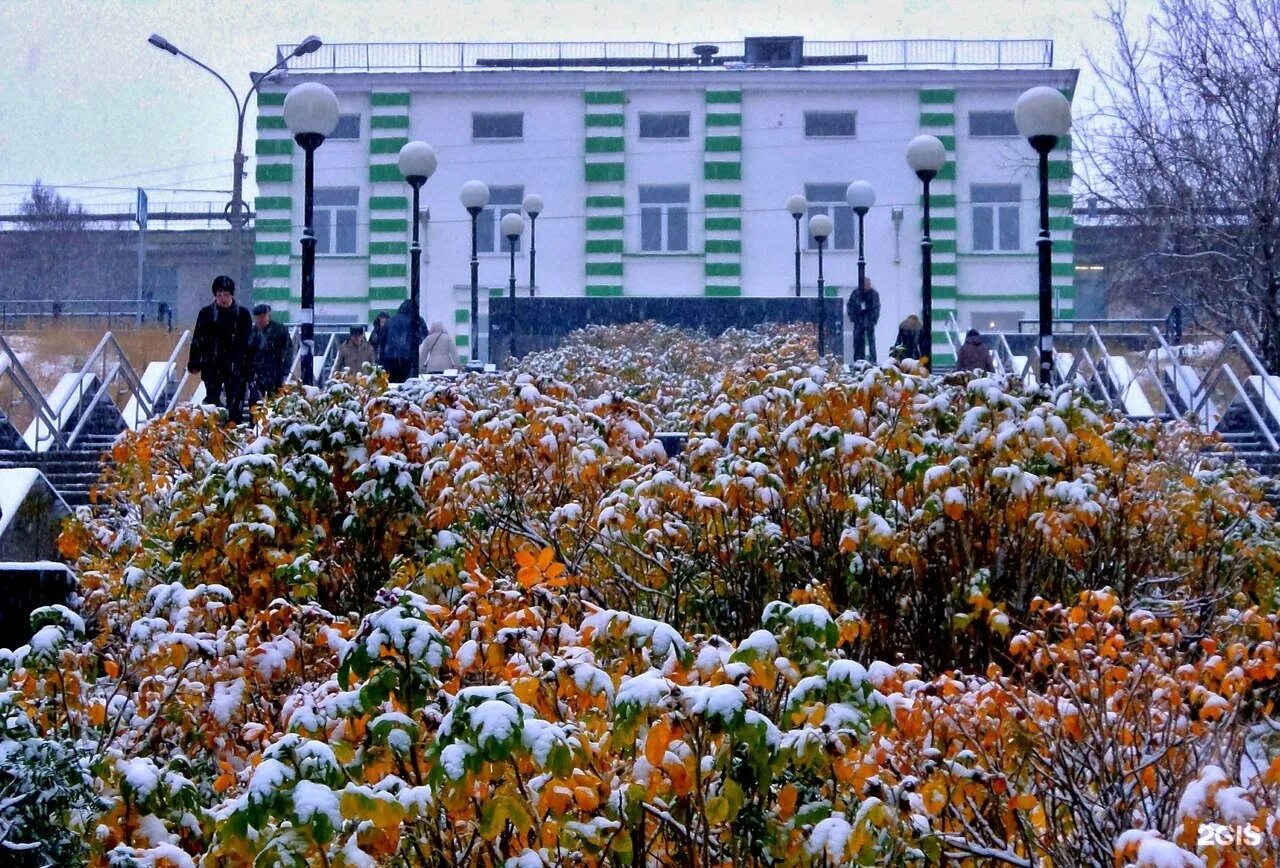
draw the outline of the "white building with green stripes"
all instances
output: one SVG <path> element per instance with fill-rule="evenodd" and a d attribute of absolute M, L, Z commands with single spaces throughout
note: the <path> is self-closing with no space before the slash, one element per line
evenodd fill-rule
<path fill-rule="evenodd" d="M 876 341 L 883 354 L 903 317 L 920 309 L 921 187 L 904 160 L 906 143 L 923 132 L 942 138 L 950 158 L 932 187 L 934 319 L 938 329 L 953 315 L 961 329 L 1010 330 L 1037 311 L 1037 191 L 1034 153 L 1013 127 L 1013 103 L 1027 87 L 1046 84 L 1073 95 L 1078 70 L 1053 68 L 1051 42 L 1036 40 L 971 43 L 930 40 L 792 45 L 791 57 L 754 62 L 743 42 L 718 44 L 723 61 L 694 58 L 693 46 L 660 44 L 328 45 L 261 89 L 257 108 L 255 299 L 270 301 L 287 318 L 299 308 L 303 157 L 282 121 L 283 95 L 301 81 L 320 80 L 336 92 L 343 113 L 338 128 L 316 153 L 317 321 L 366 321 L 408 298 L 411 193 L 395 166 L 400 146 L 415 138 L 434 146 L 440 166 L 423 189 L 421 206 L 423 315 L 453 331 L 461 355 L 487 357 L 487 298 L 507 291 L 510 255 L 497 223 L 529 193 L 541 194 L 546 207 L 536 224 L 536 293 L 541 296 L 781 296 L 794 294 L 794 221 L 783 205 L 796 192 L 836 221 L 824 258 L 827 293 L 844 298 L 856 281 L 857 232 L 843 189 L 854 179 L 871 181 L 878 199 L 866 219 L 866 268 L 883 301 Z M 1059 317 L 1071 317 L 1074 306 L 1071 199 L 1072 157 L 1069 137 L 1050 160 L 1054 302 Z M 470 218 L 457 197 L 464 182 L 474 178 L 490 185 L 491 204 L 480 217 L 481 346 L 470 348 Z M 800 292 L 816 295 L 817 252 L 804 243 Z M 528 230 L 517 248 L 518 293 L 528 294 Z M 934 345 L 942 362 L 949 348 L 939 333 Z"/>

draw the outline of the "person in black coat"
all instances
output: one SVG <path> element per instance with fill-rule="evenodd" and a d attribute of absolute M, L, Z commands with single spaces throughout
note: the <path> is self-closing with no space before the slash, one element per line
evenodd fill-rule
<path fill-rule="evenodd" d="M 292 341 L 285 326 L 272 319 L 270 305 L 261 302 L 253 308 L 254 327 L 250 339 L 252 374 L 250 385 L 250 404 L 255 403 L 273 395 L 282 387 L 288 374 L 291 360 Z"/>
<path fill-rule="evenodd" d="M 870 278 L 864 278 L 863 286 L 852 291 L 847 302 L 847 313 L 853 327 L 853 351 L 855 360 L 865 360 L 876 364 L 875 331 L 880 314 L 880 296 L 872 285 Z"/>
<path fill-rule="evenodd" d="M 369 341 L 373 349 L 376 364 L 380 366 L 384 365 L 384 349 L 386 338 L 387 327 L 391 316 L 385 311 L 380 311 L 375 319 Z"/>
<path fill-rule="evenodd" d="M 414 310 L 411 301 L 405 300 L 400 305 L 397 313 L 389 322 L 383 347 L 383 366 L 387 371 L 391 382 L 400 383 L 408 379 L 421 344 L 427 334 L 427 329 L 424 319 L 418 314 L 417 319 L 419 325 L 417 346 L 413 340 L 412 331 Z"/>
<path fill-rule="evenodd" d="M 247 378 L 250 372 L 250 335 L 252 327 L 249 312 L 235 302 L 235 284 L 231 277 L 219 274 L 212 283 L 213 303 L 200 310 L 193 333 L 187 371 L 200 375 L 206 390 L 206 401 L 224 407 L 232 424 L 239 424 L 243 419 L 243 409 Z"/>

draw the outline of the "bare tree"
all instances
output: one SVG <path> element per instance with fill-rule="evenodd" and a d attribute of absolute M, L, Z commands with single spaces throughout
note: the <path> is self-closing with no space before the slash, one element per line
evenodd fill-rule
<path fill-rule="evenodd" d="M 1269 371 L 1280 374 L 1280 43 L 1280 0 L 1160 0 L 1152 16 L 1135 26 L 1123 0 L 1110 0 L 1105 19 L 1114 30 L 1116 54 L 1104 63 L 1090 56 L 1100 83 L 1095 109 L 1081 136 L 1088 187 L 1114 216 L 1107 218 L 1125 233 L 1128 256 L 1113 273 L 1113 285 L 1121 297 L 1155 299 L 1188 306 L 1202 323 L 1220 333 L 1238 329 L 1259 351 Z"/>

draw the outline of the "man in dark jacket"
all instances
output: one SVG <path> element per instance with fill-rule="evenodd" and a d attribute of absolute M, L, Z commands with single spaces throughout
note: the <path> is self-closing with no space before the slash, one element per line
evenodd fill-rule
<path fill-rule="evenodd" d="M 864 278 L 863 285 L 851 292 L 847 304 L 847 313 L 853 327 L 853 348 L 854 360 L 866 360 L 876 364 L 875 330 L 880 314 L 880 299 L 869 278 Z"/>
<path fill-rule="evenodd" d="M 225 407 L 232 424 L 239 424 L 243 419 L 243 407 L 246 383 L 250 365 L 249 348 L 251 325 L 249 311 L 235 302 L 235 284 L 231 277 L 219 274 L 212 283 L 214 302 L 200 310 L 193 334 L 188 365 L 189 372 L 199 374 L 204 382 L 207 402 Z"/>
<path fill-rule="evenodd" d="M 250 386 L 250 402 L 255 403 L 273 395 L 281 388 L 288 374 L 292 345 L 288 332 L 284 325 L 273 320 L 270 304 L 260 303 L 253 308 L 254 327 L 250 340 L 252 364 L 252 376 Z"/>
<path fill-rule="evenodd" d="M 975 329 L 970 329 L 963 344 L 957 354 L 956 369 L 960 371 L 980 371 L 986 373 L 991 371 L 991 358 L 979 332 Z"/>
<path fill-rule="evenodd" d="M 374 321 L 372 331 L 368 341 L 373 349 L 376 364 L 382 367 L 384 355 L 383 350 L 385 344 L 387 327 L 391 316 L 385 311 L 380 311 Z"/>
<path fill-rule="evenodd" d="M 414 345 L 412 332 L 414 311 L 411 301 L 405 300 L 400 305 L 397 313 L 388 323 L 383 351 L 383 367 L 387 370 L 391 383 L 402 383 L 409 377 L 421 343 L 427 334 L 427 327 L 421 315 L 417 315 L 418 329 L 418 346 Z"/>
<path fill-rule="evenodd" d="M 895 349 L 901 348 L 902 358 L 919 360 L 922 356 L 921 341 L 923 326 L 921 319 L 915 314 L 910 314 L 900 324 L 895 341 Z"/>

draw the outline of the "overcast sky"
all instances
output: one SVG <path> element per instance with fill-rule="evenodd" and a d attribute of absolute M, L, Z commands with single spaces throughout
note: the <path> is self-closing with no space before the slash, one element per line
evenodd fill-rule
<path fill-rule="evenodd" d="M 71 185 L 153 189 L 158 200 L 160 188 L 229 189 L 236 117 L 229 94 L 205 71 L 148 45 L 147 38 L 154 31 L 222 73 L 239 90 L 247 89 L 249 70 L 263 70 L 275 61 L 275 46 L 315 33 L 327 42 L 656 40 L 660 41 L 735 40 L 747 35 L 801 35 L 811 39 L 971 38 L 1054 38 L 1056 66 L 1084 68 L 1084 47 L 1104 52 L 1111 41 L 1106 26 L 1096 20 L 1105 0 L 623 0 L 461 0 L 418 2 L 331 0 L 82 0 L 0 0 L 0 204 L 17 202 L 35 178 L 61 186 L 63 194 L 93 204 L 132 202 L 131 190 L 72 189 Z M 168 198 L 191 202 L 228 200 L 224 192 L 173 192 Z M 246 123 L 246 151 L 252 155 L 253 120 Z M 1152 0 L 1137 0 L 1130 5 L 1140 14 Z M 246 194 L 253 192 L 251 162 Z"/>

